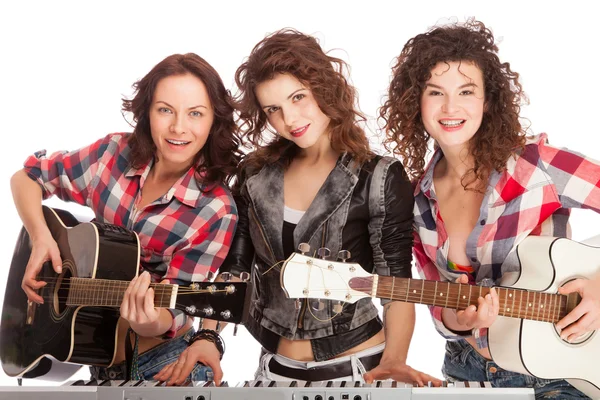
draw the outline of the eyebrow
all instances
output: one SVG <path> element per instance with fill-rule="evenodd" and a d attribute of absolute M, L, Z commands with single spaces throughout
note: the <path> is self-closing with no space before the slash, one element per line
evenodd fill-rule
<path fill-rule="evenodd" d="M 208 107 L 207 107 L 203 105 L 198 105 L 190 107 L 187 109 L 190 110 L 197 108 L 204 108 L 208 110 Z M 172 106 L 168 103 L 164 101 L 160 100 L 155 103 L 162 103 L 172 108 L 175 108 Z"/>
<path fill-rule="evenodd" d="M 467 83 L 462 85 L 458 88 L 460 89 L 468 87 L 479 87 L 474 83 Z M 426 87 L 431 87 L 439 89 L 443 89 L 444 88 L 440 86 L 432 83 L 426 83 Z"/>
<path fill-rule="evenodd" d="M 287 100 L 288 100 L 294 96 L 297 93 L 303 90 L 305 90 L 307 89 L 303 87 L 299 89 L 298 89 L 293 92 L 288 96 L 287 95 Z M 266 105 L 261 108 L 263 109 L 272 107 L 275 105 Z"/>

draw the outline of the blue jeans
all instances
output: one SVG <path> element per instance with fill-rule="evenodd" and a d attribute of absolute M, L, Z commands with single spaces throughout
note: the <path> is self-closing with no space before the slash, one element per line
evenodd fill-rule
<path fill-rule="evenodd" d="M 139 355 L 138 360 L 138 371 L 143 380 L 153 380 L 153 376 L 159 372 L 164 367 L 169 364 L 178 360 L 179 356 L 188 346 L 189 340 L 195 331 L 192 327 L 188 332 L 170 340 L 166 341 L 147 351 Z M 126 362 L 121 363 L 107 368 L 103 367 L 91 366 L 90 371 L 93 378 L 99 381 L 108 379 L 113 380 L 126 380 L 127 370 Z M 212 372 L 211 368 L 198 363 L 191 372 L 189 379 L 196 381 L 203 381 L 212 380 Z"/>
<path fill-rule="evenodd" d="M 482 357 L 469 343 L 464 340 L 446 342 L 446 350 L 442 372 L 448 381 L 489 381 L 493 387 L 529 387 L 534 388 L 536 399 L 587 399 L 588 397 L 564 380 L 547 380 L 502 369 L 495 363 Z"/>

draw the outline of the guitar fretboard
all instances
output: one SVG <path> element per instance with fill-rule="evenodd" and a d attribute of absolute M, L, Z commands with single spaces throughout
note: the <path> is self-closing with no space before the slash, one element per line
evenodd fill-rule
<path fill-rule="evenodd" d="M 67 302 L 67 306 L 96 306 L 119 307 L 122 303 L 124 294 L 129 284 L 127 281 L 120 281 L 101 279 L 79 278 L 70 278 Z M 171 305 L 171 300 L 174 290 L 174 285 L 168 284 L 151 284 L 150 287 L 153 288 L 155 294 L 154 299 L 155 307 L 163 307 L 167 308 Z"/>
<path fill-rule="evenodd" d="M 378 276 L 376 287 L 373 287 L 373 277 L 355 278 L 350 279 L 350 288 L 381 298 L 396 300 L 406 302 L 436 306 L 461 310 L 465 309 L 470 305 L 478 305 L 478 298 L 487 296 L 491 289 L 487 287 L 438 281 L 418 280 L 403 278 Z M 565 295 L 546 293 L 509 288 L 495 287 L 499 297 L 499 315 L 504 316 L 556 323 L 565 316 L 574 306 Z"/>

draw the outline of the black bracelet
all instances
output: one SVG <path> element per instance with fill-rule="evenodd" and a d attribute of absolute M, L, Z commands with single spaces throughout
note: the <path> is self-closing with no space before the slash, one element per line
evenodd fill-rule
<path fill-rule="evenodd" d="M 220 354 L 221 361 L 225 351 L 225 345 L 223 340 L 219 334 L 215 330 L 207 329 L 201 329 L 194 333 L 194 335 L 189 339 L 188 345 L 191 346 L 195 342 L 199 340 L 205 340 L 213 343 L 216 347 Z"/>

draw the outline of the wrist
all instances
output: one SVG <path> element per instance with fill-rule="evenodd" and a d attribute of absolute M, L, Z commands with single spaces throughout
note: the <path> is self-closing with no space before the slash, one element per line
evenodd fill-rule
<path fill-rule="evenodd" d="M 188 343 L 189 346 L 193 345 L 196 342 L 201 340 L 206 341 L 213 343 L 220 354 L 220 360 L 223 356 L 225 351 L 225 345 L 223 340 L 219 333 L 214 330 L 210 329 L 201 329 L 194 333 L 194 334 L 190 339 Z"/>

